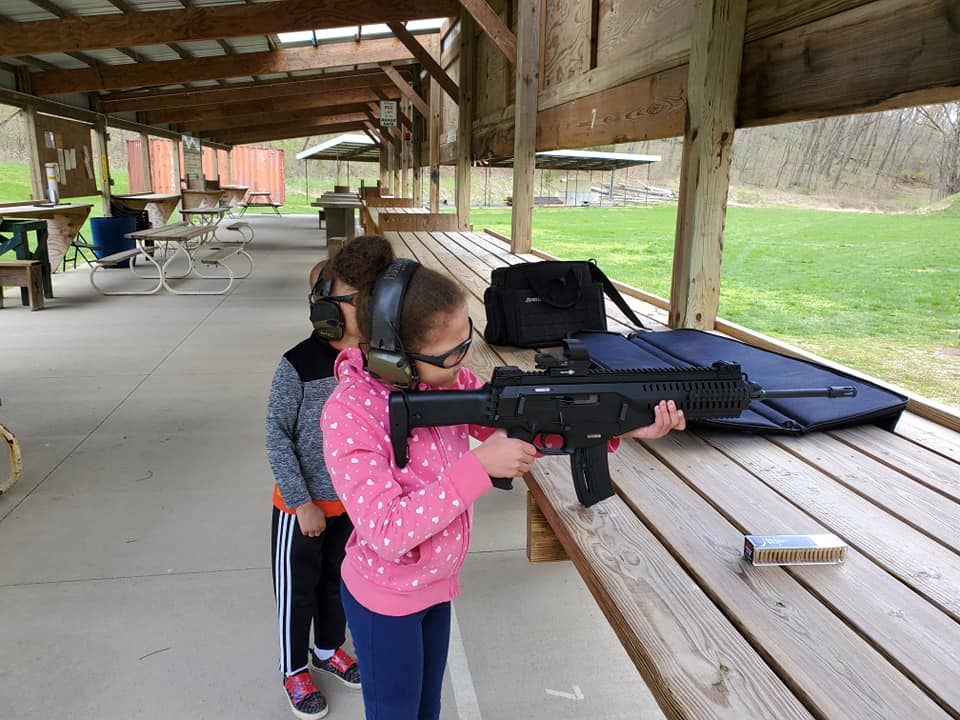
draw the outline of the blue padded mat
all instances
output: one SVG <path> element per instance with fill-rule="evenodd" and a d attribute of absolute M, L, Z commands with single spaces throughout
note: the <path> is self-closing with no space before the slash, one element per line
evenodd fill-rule
<path fill-rule="evenodd" d="M 738 341 L 698 330 L 682 329 L 669 331 L 636 333 L 628 338 L 615 333 L 579 333 L 575 336 L 584 342 L 594 363 L 612 369 L 708 366 L 719 360 L 738 363 L 751 381 L 758 383 L 766 390 L 794 388 L 816 388 L 837 385 L 852 385 L 858 390 L 855 398 L 795 398 L 755 401 L 737 418 L 699 420 L 697 424 L 761 432 L 803 433 L 807 431 L 872 423 L 892 431 L 907 403 L 906 397 L 863 380 L 809 361 L 801 360 L 751 346 Z"/>

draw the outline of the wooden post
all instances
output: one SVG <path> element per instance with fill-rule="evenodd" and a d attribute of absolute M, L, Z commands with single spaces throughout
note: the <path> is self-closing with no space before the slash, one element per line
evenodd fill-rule
<path fill-rule="evenodd" d="M 526 549 L 528 561 L 532 563 L 537 562 L 560 561 L 570 559 L 562 545 L 550 526 L 542 511 L 537 504 L 532 494 L 528 490 L 527 497 Z"/>
<path fill-rule="evenodd" d="M 173 181 L 174 193 L 180 193 L 181 189 L 181 180 L 182 174 L 180 162 L 180 140 L 176 140 L 171 142 L 172 148 L 172 159 Z"/>
<path fill-rule="evenodd" d="M 110 216 L 111 183 L 109 170 L 108 149 L 108 138 L 106 122 L 104 116 L 98 116 L 95 121 L 94 126 L 94 132 L 96 140 L 96 151 L 100 165 L 101 183 L 100 192 L 102 200 L 102 210 L 103 216 Z"/>
<path fill-rule="evenodd" d="M 150 152 L 150 141 L 148 133 L 140 133 L 140 145 L 142 165 L 142 169 L 144 186 L 146 192 L 153 192 L 152 172 Z"/>
<path fill-rule="evenodd" d="M 429 107 L 430 111 L 429 126 L 429 152 L 430 170 L 429 191 L 430 213 L 438 213 L 440 205 L 440 143 L 442 112 L 442 91 L 437 81 L 430 79 L 430 98 Z"/>
<path fill-rule="evenodd" d="M 421 164 L 423 137 L 427 119 L 418 114 L 411 113 L 413 123 L 411 148 L 412 154 L 412 193 L 413 203 L 416 208 L 422 206 L 422 166 Z M 421 90 L 419 80 L 415 86 L 419 94 Z"/>
<path fill-rule="evenodd" d="M 472 131 L 474 87 L 474 81 L 476 62 L 476 47 L 475 24 L 473 18 L 465 9 L 461 9 L 460 18 L 459 93 L 457 143 L 456 187 L 456 206 L 459 229 L 470 230 L 470 223 L 472 144 Z"/>
<path fill-rule="evenodd" d="M 709 329 L 714 327 L 718 309 L 723 236 L 737 101 L 743 46 L 747 0 L 697 0 L 691 43 L 687 100 L 669 320 L 670 327 Z"/>
<path fill-rule="evenodd" d="M 402 190 L 402 173 L 401 169 L 403 141 L 401 127 L 389 128 L 389 133 L 393 136 L 394 141 L 391 145 L 392 169 L 392 182 L 391 191 L 394 196 L 401 196 Z"/>
<path fill-rule="evenodd" d="M 526 253 L 532 249 L 532 230 L 538 94 L 539 84 L 542 0 L 518 0 L 518 54 L 516 74 L 515 125 L 513 179 L 511 250 L 515 253 Z"/>
<path fill-rule="evenodd" d="M 232 147 L 226 151 L 227 184 L 233 184 L 232 177 L 233 179 L 232 166 L 232 155 L 233 149 Z M 339 174 L 339 167 L 338 172 Z"/>
<path fill-rule="evenodd" d="M 380 129 L 380 149 L 379 153 L 380 167 L 380 180 L 381 194 L 385 194 L 385 190 L 389 185 L 389 154 L 391 151 L 391 145 L 387 133 L 384 129 Z"/>
<path fill-rule="evenodd" d="M 46 199 L 47 189 L 45 170 L 41 167 L 36 126 L 36 108 L 28 105 L 24 109 L 26 139 L 30 160 L 31 192 L 33 201 L 42 201 Z"/>

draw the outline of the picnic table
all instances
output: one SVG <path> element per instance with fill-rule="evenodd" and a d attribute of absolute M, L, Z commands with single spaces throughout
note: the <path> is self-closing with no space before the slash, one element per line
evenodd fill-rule
<path fill-rule="evenodd" d="M 265 207 L 271 208 L 273 212 L 282 217 L 279 209 L 283 204 L 273 201 L 271 191 L 247 191 L 247 201 L 240 203 L 241 210 L 240 217 L 250 208 Z"/>
<path fill-rule="evenodd" d="M 41 204 L 28 201 L 21 203 L 12 203 L 0 204 L 0 218 L 45 220 L 47 224 L 47 238 L 48 258 L 51 271 L 55 271 L 59 266 L 67 250 L 76 239 L 93 206 L 89 204 L 79 203 Z"/>
<path fill-rule="evenodd" d="M 124 236 L 136 241 L 136 247 L 96 260 L 90 274 L 91 285 L 100 293 L 106 295 L 152 295 L 163 289 L 177 295 L 223 295 L 232 288 L 234 280 L 248 277 L 253 270 L 253 259 L 245 249 L 252 236 L 246 223 L 236 223 L 229 227 L 240 235 L 236 242 L 222 243 L 210 241 L 210 226 L 182 222 L 136 231 Z M 130 272 L 138 278 L 154 281 L 148 288 L 136 290 L 106 290 L 97 284 L 96 277 L 99 271 L 116 265 L 128 259 Z M 226 281 L 223 286 L 212 290 L 180 289 L 170 282 L 189 278 Z M 248 267 L 243 274 L 236 274 L 226 261 L 240 255 L 248 262 Z M 148 275 L 137 268 L 136 260 L 143 260 L 148 268 Z M 221 270 L 216 274 L 207 273 L 205 266 L 217 266 Z"/>
<path fill-rule="evenodd" d="M 9 251 L 14 251 L 18 261 L 36 261 L 40 263 L 42 293 L 45 298 L 53 298 L 52 270 L 49 258 L 49 238 L 47 221 L 39 220 L 0 220 L 0 256 Z M 24 286 L 21 290 L 22 303 L 27 304 L 30 289 Z M 31 236 L 35 242 L 35 247 L 31 249 L 30 244 Z"/>
<path fill-rule="evenodd" d="M 795 436 L 745 434 L 694 427 L 655 441 L 625 441 L 609 462 L 618 495 L 586 509 L 577 502 L 566 457 L 541 457 L 527 477 L 528 553 L 532 560 L 571 558 L 667 718 L 748 720 L 904 720 L 960 717 L 960 456 L 960 416 L 914 398 L 893 433 L 868 425 Z M 468 312 L 479 329 L 484 323 L 483 295 L 492 269 L 544 258 L 510 253 L 506 245 L 485 232 L 397 232 L 385 234 L 399 256 L 411 257 L 461 282 L 467 293 Z M 850 545 L 846 563 L 833 566 L 755 567 L 742 560 L 744 534 L 835 533 Z M 488 378 L 497 364 L 532 368 L 533 352 L 488 345 L 476 334 L 473 371 Z M 666 329 L 666 310 L 625 287 L 631 307 L 656 330 Z M 628 331 L 627 319 L 612 305 L 607 315 L 612 330 Z"/>
<path fill-rule="evenodd" d="M 238 185 L 222 185 L 221 188 L 223 195 L 221 199 L 222 203 L 229 206 L 232 210 L 237 207 L 243 202 L 248 190 L 248 186 Z"/>

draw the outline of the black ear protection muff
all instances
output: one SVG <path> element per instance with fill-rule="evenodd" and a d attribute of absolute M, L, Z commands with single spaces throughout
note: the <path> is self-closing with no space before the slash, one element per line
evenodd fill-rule
<path fill-rule="evenodd" d="M 367 356 L 367 370 L 385 383 L 401 389 L 410 389 L 416 386 L 418 379 L 414 362 L 403 348 L 400 338 L 400 316 L 405 295 L 410 280 L 421 265 L 415 261 L 403 258 L 394 261 L 376 280 L 371 299 L 371 331 L 370 346 Z"/>
<path fill-rule="evenodd" d="M 338 302 L 331 299 L 333 291 L 334 279 L 320 277 L 314 287 L 310 295 L 310 319 L 318 336 L 327 340 L 339 340 L 343 338 L 345 329 L 345 322 L 343 314 Z"/>

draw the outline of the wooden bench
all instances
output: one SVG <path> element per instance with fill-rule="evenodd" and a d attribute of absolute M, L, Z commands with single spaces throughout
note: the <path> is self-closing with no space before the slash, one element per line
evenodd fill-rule
<path fill-rule="evenodd" d="M 695 428 L 652 442 L 626 441 L 609 461 L 618 495 L 587 509 L 577 504 L 567 458 L 541 457 L 526 479 L 530 506 L 528 552 L 534 558 L 570 557 L 667 717 L 765 720 L 857 718 L 960 718 L 960 482 L 960 418 L 953 414 L 950 428 L 907 412 L 893 434 L 870 425 L 797 437 L 748 435 Z M 482 299 L 492 269 L 543 258 L 533 255 L 512 255 L 504 244 L 486 233 L 450 232 L 387 233 L 396 253 L 456 278 L 466 289 L 468 310 L 478 330 L 486 322 Z M 851 545 L 846 564 L 833 567 L 754 568 L 741 559 L 744 533 L 837 533 Z M 479 332 L 475 338 L 473 368 L 482 379 L 498 364 L 532 367 L 533 351 L 487 346 Z M 665 307 L 644 302 L 628 293 L 628 302 L 656 328 L 665 329 Z M 614 308 L 607 308 L 611 330 L 626 330 L 625 318 Z"/>
<path fill-rule="evenodd" d="M 3 286 L 17 286 L 21 288 L 21 301 L 24 306 L 29 305 L 33 311 L 44 309 L 43 267 L 39 260 L 0 260 L 0 308 L 4 307 L 3 298 Z"/>
<path fill-rule="evenodd" d="M 254 234 L 253 228 L 249 223 L 241 222 L 234 222 L 224 228 L 239 235 L 236 239 L 228 238 L 219 239 L 201 246 L 203 250 L 209 250 L 209 253 L 199 258 L 200 262 L 206 265 L 219 265 L 225 268 L 232 277 L 238 279 L 244 279 L 252 274 L 254 267 L 253 257 L 247 252 L 246 247 L 252 242 Z M 243 257 L 249 266 L 243 274 L 235 274 L 232 269 L 226 267 L 226 260 L 236 256 Z M 198 272 L 201 277 L 212 277 L 203 274 Z"/>
<path fill-rule="evenodd" d="M 430 213 L 424 208 L 402 207 L 389 207 L 367 206 L 366 211 L 367 222 L 365 226 L 366 233 L 381 234 L 392 232 L 412 232 L 455 231 L 459 229 L 458 216 L 454 213 Z"/>

